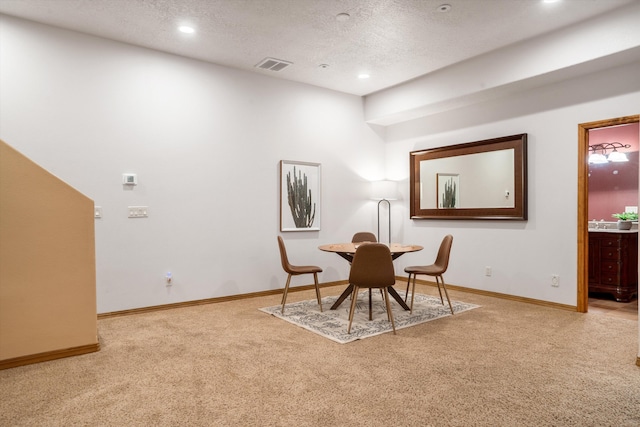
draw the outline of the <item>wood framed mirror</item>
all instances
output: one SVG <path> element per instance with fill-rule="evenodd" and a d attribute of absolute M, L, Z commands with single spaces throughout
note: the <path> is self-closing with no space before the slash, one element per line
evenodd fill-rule
<path fill-rule="evenodd" d="M 519 134 L 511 136 L 410 152 L 410 211 L 411 219 L 480 219 L 527 220 L 527 134 Z"/>

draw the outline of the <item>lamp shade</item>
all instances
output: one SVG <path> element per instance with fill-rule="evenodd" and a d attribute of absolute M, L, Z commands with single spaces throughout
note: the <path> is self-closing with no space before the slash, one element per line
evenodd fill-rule
<path fill-rule="evenodd" d="M 588 159 L 588 163 L 593 164 L 603 164 L 608 162 L 606 156 L 600 153 L 594 153 L 590 155 Z"/>
<path fill-rule="evenodd" d="M 619 152 L 614 149 L 614 151 L 609 154 L 607 158 L 609 161 L 614 162 L 627 162 L 628 160 L 627 156 L 625 153 Z"/>
<path fill-rule="evenodd" d="M 397 200 L 397 183 L 394 181 L 384 180 L 382 181 L 377 181 L 372 183 L 372 194 L 371 198 L 375 200 Z"/>

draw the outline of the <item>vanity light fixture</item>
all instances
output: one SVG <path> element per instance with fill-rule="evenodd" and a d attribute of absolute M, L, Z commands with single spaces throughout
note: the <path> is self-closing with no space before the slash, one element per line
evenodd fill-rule
<path fill-rule="evenodd" d="M 630 144 L 623 144 L 619 142 L 614 142 L 610 143 L 596 144 L 588 146 L 591 153 L 588 158 L 588 164 L 602 164 L 610 162 L 627 162 L 629 159 L 625 153 L 616 150 L 620 148 L 630 148 Z M 607 155 L 607 150 L 611 150 L 611 153 Z"/>
<path fill-rule="evenodd" d="M 607 157 L 603 154 L 599 153 L 594 153 L 589 155 L 588 162 L 590 164 L 603 164 L 608 163 Z"/>
<path fill-rule="evenodd" d="M 608 161 L 613 162 L 628 162 L 629 160 L 626 154 L 624 153 L 619 152 L 615 149 L 613 149 L 613 151 L 607 157 Z"/>

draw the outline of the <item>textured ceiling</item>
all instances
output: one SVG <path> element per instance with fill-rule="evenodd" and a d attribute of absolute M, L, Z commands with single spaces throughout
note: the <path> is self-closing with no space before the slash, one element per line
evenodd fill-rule
<path fill-rule="evenodd" d="M 0 13 L 201 60 L 363 96 L 481 54 L 576 23 L 639 0 L 564 0 L 548 5 L 540 0 L 0 0 Z M 254 68 L 266 56 L 294 63 L 279 72 Z M 196 34 L 180 34 L 176 28 L 181 24 L 189 24 L 196 28 Z M 350 20 L 340 21 L 335 18 L 339 13 L 349 13 Z M 441 4 L 452 5 L 448 13 L 438 12 Z M 356 79 L 359 73 L 371 74 L 369 80 Z"/>

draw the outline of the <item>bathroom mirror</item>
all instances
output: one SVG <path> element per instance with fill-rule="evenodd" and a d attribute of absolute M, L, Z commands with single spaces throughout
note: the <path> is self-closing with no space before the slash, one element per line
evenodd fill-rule
<path fill-rule="evenodd" d="M 527 220 L 527 133 L 505 137 L 410 152 L 410 214 L 412 219 L 494 219 Z"/>

